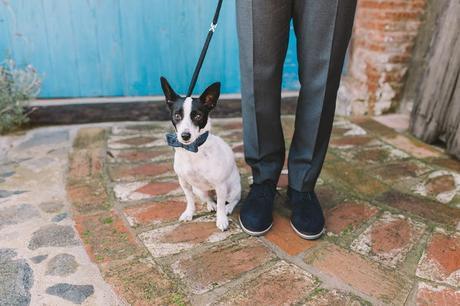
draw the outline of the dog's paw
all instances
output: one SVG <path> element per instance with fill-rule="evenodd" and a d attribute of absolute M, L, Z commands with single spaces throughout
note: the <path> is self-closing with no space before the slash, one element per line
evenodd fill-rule
<path fill-rule="evenodd" d="M 179 219 L 181 221 L 191 221 L 193 218 L 193 213 L 194 215 L 193 211 L 191 211 L 185 210 L 181 215 Z"/>
<path fill-rule="evenodd" d="M 228 228 L 229 224 L 229 221 L 226 215 L 220 216 L 218 214 L 216 222 L 216 226 L 222 231 L 224 231 Z"/>
<path fill-rule="evenodd" d="M 217 207 L 216 203 L 212 202 L 207 202 L 207 209 L 209 212 L 216 211 Z"/>

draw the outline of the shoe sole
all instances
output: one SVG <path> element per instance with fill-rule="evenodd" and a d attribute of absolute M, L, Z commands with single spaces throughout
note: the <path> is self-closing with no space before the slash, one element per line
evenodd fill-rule
<path fill-rule="evenodd" d="M 243 225 L 240 218 L 239 217 L 239 222 L 241 227 L 244 232 L 252 236 L 259 236 L 263 235 L 268 232 L 271 228 L 273 224 L 273 223 L 266 229 L 262 231 L 258 232 L 249 230 L 243 226 Z"/>
<path fill-rule="evenodd" d="M 315 240 L 319 238 L 324 234 L 325 230 L 325 228 L 322 229 L 318 234 L 310 235 L 304 234 L 300 232 L 296 229 L 292 223 L 291 221 L 290 224 L 293 230 L 302 238 L 306 240 Z"/>

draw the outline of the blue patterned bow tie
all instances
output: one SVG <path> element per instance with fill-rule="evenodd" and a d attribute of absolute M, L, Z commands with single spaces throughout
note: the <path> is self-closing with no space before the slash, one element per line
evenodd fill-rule
<path fill-rule="evenodd" d="M 177 138 L 177 137 L 176 133 L 170 133 L 166 134 L 166 139 L 169 146 L 176 147 L 181 147 L 191 152 L 197 153 L 198 151 L 198 147 L 200 146 L 207 140 L 209 133 L 207 130 L 206 132 L 197 137 L 197 138 L 193 143 L 189 144 L 184 144 L 180 142 Z"/>

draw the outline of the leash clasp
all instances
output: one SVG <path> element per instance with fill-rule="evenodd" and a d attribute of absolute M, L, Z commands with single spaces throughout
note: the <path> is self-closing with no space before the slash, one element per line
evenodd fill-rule
<path fill-rule="evenodd" d="M 209 32 L 215 32 L 215 31 L 217 27 L 217 22 L 216 24 L 212 23 L 211 24 L 209 30 Z"/>

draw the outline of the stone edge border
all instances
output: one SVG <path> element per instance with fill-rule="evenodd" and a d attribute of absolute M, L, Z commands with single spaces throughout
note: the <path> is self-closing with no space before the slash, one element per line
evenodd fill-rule
<path fill-rule="evenodd" d="M 37 100 L 32 102 L 26 109 L 30 119 L 29 124 L 34 125 L 46 125 L 95 123 L 100 122 L 135 121 L 169 120 L 169 114 L 165 105 L 159 97 L 153 97 L 135 98 L 120 98 L 80 99 L 58 100 Z M 213 112 L 213 116 L 217 118 L 224 118 L 237 117 L 241 116 L 241 98 L 237 95 L 223 96 L 219 102 L 219 106 Z M 282 114 L 294 114 L 297 102 L 297 95 L 292 93 L 282 95 Z"/>

